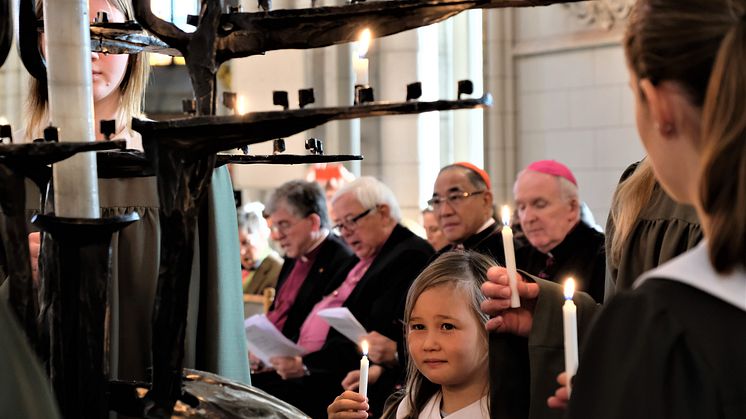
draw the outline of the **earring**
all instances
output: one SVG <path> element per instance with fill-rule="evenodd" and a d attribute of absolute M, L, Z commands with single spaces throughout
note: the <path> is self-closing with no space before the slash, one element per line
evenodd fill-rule
<path fill-rule="evenodd" d="M 668 123 L 663 124 L 662 128 L 661 125 L 657 123 L 655 125 L 655 129 L 665 135 L 669 135 L 673 133 L 674 129 L 672 124 Z"/>

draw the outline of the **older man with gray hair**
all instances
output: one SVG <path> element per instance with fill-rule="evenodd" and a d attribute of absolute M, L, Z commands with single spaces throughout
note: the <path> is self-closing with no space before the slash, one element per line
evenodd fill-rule
<path fill-rule="evenodd" d="M 561 282 L 570 276 L 575 279 L 578 289 L 587 292 L 598 302 L 603 302 L 605 274 L 605 262 L 604 235 L 580 219 L 580 204 L 577 181 L 568 167 L 554 160 L 543 160 L 532 163 L 519 173 L 514 186 L 514 196 L 522 229 L 528 243 L 516 250 L 517 266 L 529 273 L 556 282 Z"/>
<path fill-rule="evenodd" d="M 400 224 L 401 214 L 396 198 L 386 185 L 372 177 L 362 177 L 341 188 L 332 199 L 335 229 L 351 248 L 356 256 L 350 265 L 350 269 L 339 286 L 329 290 L 326 295 L 313 309 L 301 328 L 298 344 L 309 352 L 304 357 L 280 357 L 272 359 L 273 366 L 283 381 L 263 381 L 255 384 L 266 391 L 299 407 L 312 417 L 325 417 L 327 407 L 342 390 L 342 386 L 352 389 L 358 387 L 357 375 L 360 357 L 358 342 L 353 342 L 334 330 L 317 314 L 320 310 L 345 306 L 369 333 L 364 337 L 370 344 L 369 358 L 374 364 L 370 369 L 369 401 L 373 415 L 380 414 L 384 401 L 392 392 L 401 373 L 400 352 L 403 348 L 402 320 L 404 303 L 409 286 L 434 254 L 430 245 Z"/>
<path fill-rule="evenodd" d="M 327 214 L 325 193 L 317 183 L 298 180 L 293 180 L 282 185 L 273 192 L 267 203 L 266 211 L 269 215 L 271 236 L 280 246 L 286 256 L 277 281 L 277 294 L 272 306 L 266 317 L 288 338 L 295 341 L 299 338 L 300 328 L 313 307 L 326 293 L 328 288 L 339 285 L 340 275 L 346 274 L 346 267 L 352 257 L 352 251 L 335 235 L 330 233 L 330 224 Z"/>

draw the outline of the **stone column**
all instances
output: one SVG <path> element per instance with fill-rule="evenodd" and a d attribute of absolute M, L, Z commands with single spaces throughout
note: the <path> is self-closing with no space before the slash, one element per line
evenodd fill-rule
<path fill-rule="evenodd" d="M 484 10 L 483 18 L 484 48 L 484 90 L 493 94 L 494 106 L 485 112 L 484 139 L 484 167 L 491 177 L 496 205 L 512 201 L 512 186 L 516 172 L 517 150 L 515 127 L 516 110 L 515 105 L 515 86 L 514 61 L 512 53 L 513 39 L 513 11 L 509 9 Z"/>

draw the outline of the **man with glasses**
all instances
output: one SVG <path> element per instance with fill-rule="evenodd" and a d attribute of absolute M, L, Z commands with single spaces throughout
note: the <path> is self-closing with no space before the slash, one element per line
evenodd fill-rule
<path fill-rule="evenodd" d="M 432 197 L 428 202 L 435 215 L 441 230 L 451 244 L 442 249 L 439 253 L 455 249 L 469 249 L 490 256 L 500 263 L 504 262 L 502 239 L 500 233 L 500 227 L 493 217 L 494 210 L 490 179 L 485 171 L 468 162 L 458 162 L 441 168 L 436 180 Z"/>
<path fill-rule="evenodd" d="M 385 400 L 392 392 L 401 372 L 399 349 L 403 350 L 403 333 L 402 322 L 404 302 L 409 286 L 433 255 L 432 246 L 400 224 L 401 214 L 398 203 L 391 190 L 381 182 L 371 177 L 361 177 L 339 190 L 332 200 L 335 228 L 352 249 L 356 256 L 341 284 L 331 290 L 314 308 L 301 328 L 298 344 L 310 352 L 302 357 L 273 358 L 273 365 L 284 381 L 271 383 L 264 382 L 256 385 L 272 394 L 297 406 L 314 418 L 326 416 L 326 408 L 340 392 L 340 384 L 351 389 L 357 387 L 360 355 L 358 342 L 352 342 L 333 329 L 316 314 L 325 308 L 347 307 L 369 333 L 364 337 L 370 345 L 368 356 L 374 365 L 370 367 L 368 396 L 373 414 L 380 414 Z"/>
<path fill-rule="evenodd" d="M 344 278 L 352 253 L 340 238 L 330 233 L 330 229 L 324 192 L 317 183 L 295 180 L 286 183 L 277 188 L 269 198 L 266 209 L 271 223 L 271 238 L 279 244 L 285 254 L 285 260 L 277 282 L 277 290 L 276 297 L 267 315 L 268 319 L 286 336 L 293 341 L 297 341 L 302 324 L 313 307 L 322 297 L 327 288 L 337 286 Z"/>

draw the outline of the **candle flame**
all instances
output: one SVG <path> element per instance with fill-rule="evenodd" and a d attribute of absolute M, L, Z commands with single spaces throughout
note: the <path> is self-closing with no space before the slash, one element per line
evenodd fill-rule
<path fill-rule="evenodd" d="M 504 205 L 502 207 L 501 213 L 502 221 L 505 226 L 510 226 L 511 215 L 511 211 L 509 207 L 510 206 Z"/>
<path fill-rule="evenodd" d="M 364 58 L 368 51 L 371 41 L 372 36 L 371 32 L 369 28 L 365 28 L 361 33 L 358 39 L 356 47 L 357 49 L 357 53 L 359 58 Z"/>
<path fill-rule="evenodd" d="M 564 287 L 564 293 L 565 299 L 570 300 L 572 299 L 575 291 L 575 282 L 573 278 L 569 277 L 566 281 Z"/>
<path fill-rule="evenodd" d="M 367 356 L 369 348 L 369 343 L 366 341 L 368 340 L 363 340 L 361 343 L 362 352 L 364 356 Z"/>
<path fill-rule="evenodd" d="M 236 102 L 236 110 L 237 114 L 242 115 L 248 113 L 248 101 L 246 97 L 241 95 L 237 95 Z"/>

